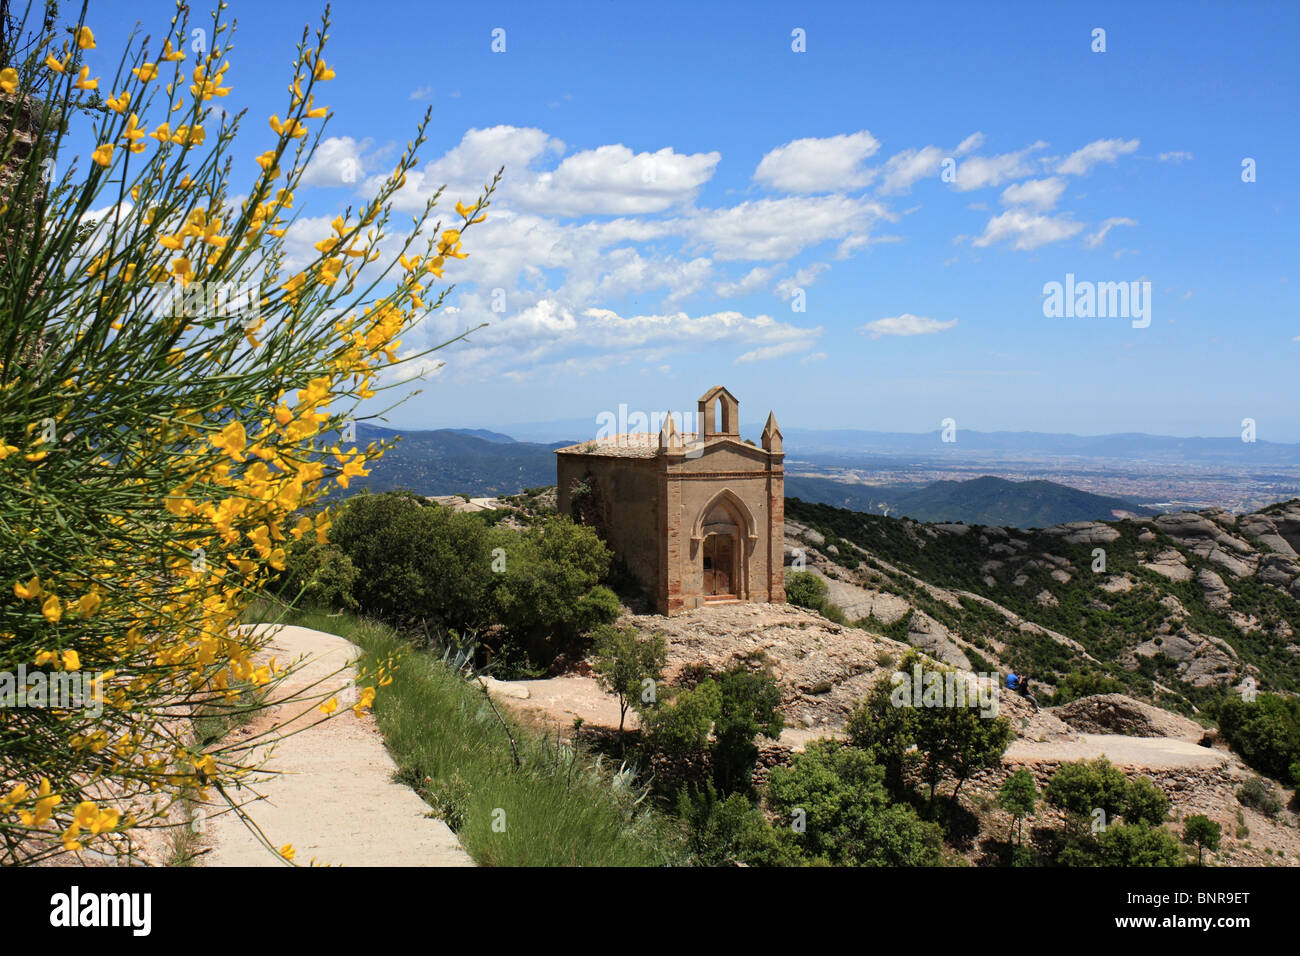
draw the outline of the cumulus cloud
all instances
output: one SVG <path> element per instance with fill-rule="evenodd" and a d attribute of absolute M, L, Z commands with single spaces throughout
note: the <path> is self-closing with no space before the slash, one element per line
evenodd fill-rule
<path fill-rule="evenodd" d="M 882 318 L 865 324 L 857 330 L 875 339 L 885 336 L 911 336 L 936 333 L 954 327 L 959 320 L 955 319 L 946 322 L 927 317 L 922 317 L 907 313 L 898 316 Z"/>
<path fill-rule="evenodd" d="M 763 315 L 751 316 L 732 310 L 692 316 L 685 311 L 630 315 L 603 308 L 576 309 L 554 298 L 544 297 L 505 315 L 487 315 L 490 326 L 474 333 L 468 344 L 444 355 L 453 376 L 486 379 L 498 374 L 517 378 L 547 377 L 563 370 L 580 373 L 633 360 L 661 363 L 673 353 L 695 353 L 705 349 L 717 355 L 734 348 L 737 362 L 752 363 L 807 351 L 815 344 L 823 329 L 801 327 Z M 417 333 L 429 342 L 442 341 L 466 327 L 475 325 L 483 303 L 471 294 L 458 309 L 433 314 Z"/>
<path fill-rule="evenodd" d="M 1135 152 L 1141 143 L 1138 139 L 1126 140 L 1116 138 L 1097 140 L 1072 153 L 1056 167 L 1055 172 L 1065 175 L 1086 175 L 1098 163 L 1112 163 L 1120 157 Z"/>
<path fill-rule="evenodd" d="M 1116 226 L 1134 226 L 1138 225 L 1137 221 L 1130 218 L 1120 217 L 1114 217 L 1104 220 L 1099 229 L 1085 238 L 1085 245 L 1089 248 L 1095 248 L 1101 245 L 1109 231 Z"/>
<path fill-rule="evenodd" d="M 1047 144 L 1041 140 L 1021 150 L 989 156 L 970 156 L 957 164 L 956 177 L 952 185 L 960 192 L 1000 185 L 1004 182 L 1029 175 L 1034 171 L 1028 161 L 1030 154 L 1044 148 Z"/>
<path fill-rule="evenodd" d="M 1017 207 L 991 218 L 983 235 L 972 240 L 975 247 L 986 247 L 1002 241 L 1011 241 L 1016 249 L 1031 250 L 1050 243 L 1064 240 L 1076 235 L 1084 228 L 1083 224 L 1074 221 L 1065 216 L 1048 216 Z"/>
<path fill-rule="evenodd" d="M 882 194 L 906 193 L 916 181 L 936 173 L 944 157 L 943 151 L 934 146 L 927 146 L 921 149 L 907 149 L 892 156 L 883 166 L 880 188 Z"/>
<path fill-rule="evenodd" d="M 365 179 L 366 164 L 361 153 L 372 145 L 370 140 L 358 141 L 348 136 L 323 138 L 304 172 L 302 183 L 309 186 L 332 187 L 355 187 Z"/>
<path fill-rule="evenodd" d="M 812 284 L 820 274 L 829 269 L 829 265 L 825 263 L 814 263 L 799 270 L 795 274 L 784 279 L 777 283 L 774 290 L 782 299 L 790 299 L 795 293 L 795 289 L 806 288 Z"/>
<path fill-rule="evenodd" d="M 753 177 L 756 181 L 774 188 L 793 193 L 809 193 L 843 191 L 860 188 L 867 185 L 874 176 L 874 171 L 863 167 L 863 162 L 877 152 L 881 144 L 869 131 L 863 130 L 856 133 L 820 138 L 806 138 L 794 140 L 772 150 L 763 156 Z"/>
<path fill-rule="evenodd" d="M 1066 187 L 1065 181 L 1059 178 L 1053 177 L 1045 179 L 1030 180 L 1007 187 L 1001 195 L 1001 201 L 1007 205 L 1027 205 L 1042 210 L 1050 209 L 1059 201 Z"/>
<path fill-rule="evenodd" d="M 759 266 L 752 269 L 737 281 L 722 281 L 715 285 L 715 293 L 722 297 L 727 298 L 750 294 L 764 288 L 780 268 L 780 266 L 766 267 Z"/>
<path fill-rule="evenodd" d="M 871 200 L 832 195 L 816 197 L 790 197 L 749 201 L 727 208 L 702 210 L 688 221 L 692 241 L 711 249 L 718 260 L 738 260 L 775 261 L 787 259 L 802 250 L 830 239 L 845 239 L 851 236 L 869 234 L 873 225 L 880 220 L 894 221 L 896 217 L 880 204 Z"/>
<path fill-rule="evenodd" d="M 620 143 L 584 151 L 565 158 L 554 172 L 539 173 L 533 182 L 520 187 L 517 203 L 534 211 L 565 215 L 604 214 L 625 215 L 659 212 L 694 199 L 699 188 L 711 178 L 721 155 L 717 151 L 689 155 L 676 153 L 672 148 L 638 154 Z"/>

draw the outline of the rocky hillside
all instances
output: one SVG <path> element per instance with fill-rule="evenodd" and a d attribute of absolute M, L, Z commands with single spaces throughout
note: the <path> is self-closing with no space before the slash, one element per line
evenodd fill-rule
<path fill-rule="evenodd" d="M 1251 677 L 1261 689 L 1300 692 L 1300 500 L 1282 503 L 1239 517 L 1217 509 L 1107 522 L 1079 522 L 1028 531 L 992 526 L 918 523 L 790 500 L 787 504 L 787 562 L 819 574 L 829 585 L 828 599 L 864 628 L 920 647 L 947 661 L 975 671 L 1027 671 L 1044 692 L 1063 684 L 1085 692 L 1118 690 L 1191 714 L 1197 703 Z"/>

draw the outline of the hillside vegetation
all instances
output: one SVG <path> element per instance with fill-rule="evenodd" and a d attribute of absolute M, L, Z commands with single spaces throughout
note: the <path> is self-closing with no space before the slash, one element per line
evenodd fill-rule
<path fill-rule="evenodd" d="M 919 523 L 791 500 L 787 501 L 787 546 L 805 551 L 810 568 L 828 581 L 830 602 L 842 607 L 849 619 L 930 650 L 953 663 L 976 670 L 1013 669 L 1031 674 L 1039 685 L 1068 697 L 1099 690 L 1123 690 L 1190 714 L 1248 679 L 1259 689 L 1300 691 L 1300 571 L 1294 547 L 1300 544 L 1300 502 L 1289 502 L 1240 517 L 1216 510 L 1110 522 L 1080 522 L 1025 532 L 994 526 Z"/>

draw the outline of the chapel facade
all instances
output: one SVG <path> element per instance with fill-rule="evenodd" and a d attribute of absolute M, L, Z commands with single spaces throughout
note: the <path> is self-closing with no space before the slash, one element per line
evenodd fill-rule
<path fill-rule="evenodd" d="M 782 436 L 773 414 L 769 413 L 759 447 L 739 437 L 737 399 L 722 386 L 714 386 L 698 400 L 698 432 L 680 433 L 672 416 L 667 414 L 659 431 L 616 434 L 557 450 L 557 510 L 593 527 L 653 597 L 658 613 L 670 615 L 712 603 L 749 602 L 784 603 L 784 492 Z"/>

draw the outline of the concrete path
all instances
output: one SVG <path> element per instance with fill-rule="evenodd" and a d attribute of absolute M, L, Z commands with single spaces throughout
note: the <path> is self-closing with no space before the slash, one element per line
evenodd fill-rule
<path fill-rule="evenodd" d="M 293 723 L 286 723 L 304 708 L 301 703 L 273 708 L 231 734 L 236 739 L 276 728 L 267 738 L 268 745 L 279 740 L 264 769 L 275 773 L 254 788 L 265 797 L 244 807 L 276 848 L 291 843 L 296 851 L 295 862 L 304 865 L 314 856 L 317 863 L 353 866 L 465 866 L 474 865 L 454 834 L 441 820 L 425 817 L 430 808 L 413 790 L 392 780 L 395 765 L 370 714 L 359 720 L 340 698 L 342 714 L 301 733 L 281 738 L 286 730 L 309 724 L 322 716 L 316 707 Z M 307 662 L 275 692 L 278 698 L 322 678 L 359 657 L 359 649 L 341 637 L 302 627 L 279 627 L 267 652 L 284 664 L 305 656 Z M 205 866 L 261 866 L 282 865 L 231 812 L 209 820 L 205 843 L 214 848 L 198 860 Z M 356 669 L 349 667 L 310 692 L 339 691 Z"/>
<path fill-rule="evenodd" d="M 1015 740 L 1007 750 L 1004 759 L 1009 764 L 1092 759 L 1105 755 L 1116 767 L 1138 769 L 1167 769 L 1223 766 L 1231 762 L 1230 756 L 1224 752 L 1181 739 L 1080 733 L 1062 737 L 1053 737 L 1040 742 L 1023 738 Z"/>

